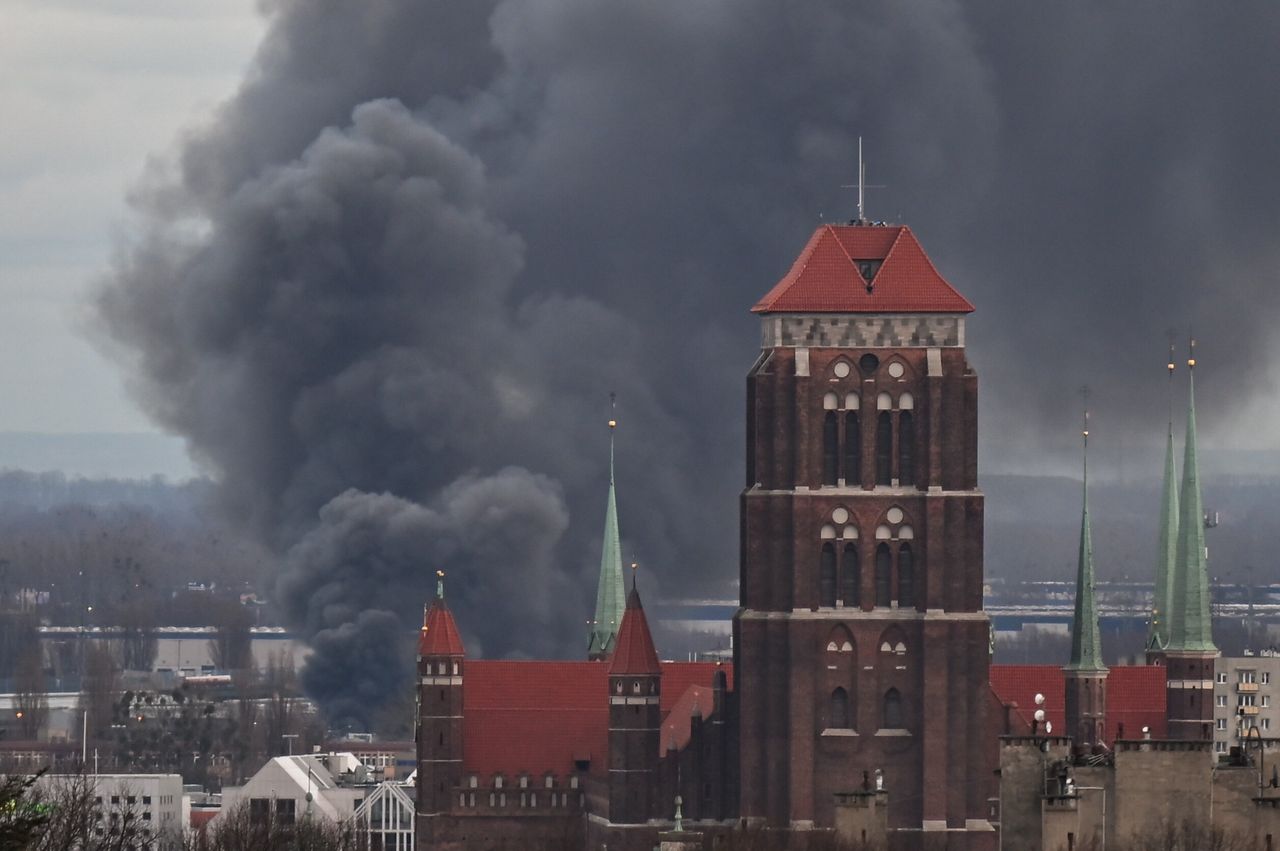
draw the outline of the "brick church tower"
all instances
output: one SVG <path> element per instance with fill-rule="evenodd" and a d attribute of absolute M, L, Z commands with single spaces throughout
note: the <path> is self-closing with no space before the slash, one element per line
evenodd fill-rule
<path fill-rule="evenodd" d="M 733 624 L 740 725 L 741 816 L 749 821 L 795 830 L 834 825 L 834 793 L 855 791 L 866 772 L 882 771 L 889 800 L 889 823 L 905 847 L 972 848 L 990 842 L 991 740 L 988 718 L 989 621 L 983 610 L 983 496 L 977 488 L 977 377 L 965 358 L 965 320 L 974 307 L 940 276 L 908 227 L 859 223 L 818 227 L 786 276 L 753 309 L 763 320 L 763 349 L 747 379 L 747 483 L 741 499 L 741 606 Z"/>
<path fill-rule="evenodd" d="M 423 816 L 448 812 L 454 789 L 461 785 L 463 759 L 463 672 L 465 651 L 457 626 L 444 598 L 443 574 L 437 583 L 437 596 L 426 610 L 417 655 L 418 692 L 417 711 L 417 808 L 420 834 L 425 835 Z"/>

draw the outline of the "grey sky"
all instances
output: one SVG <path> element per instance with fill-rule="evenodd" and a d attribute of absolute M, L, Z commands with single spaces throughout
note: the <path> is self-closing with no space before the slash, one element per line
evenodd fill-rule
<path fill-rule="evenodd" d="M 0 148 L 0 387 L 0 431 L 69 432 L 148 432 L 155 428 L 124 393 L 121 372 L 97 351 L 83 333 L 85 294 L 93 278 L 102 273 L 112 248 L 112 235 L 125 225 L 127 189 L 141 177 L 148 155 L 169 150 L 180 129 L 207 118 L 215 105 L 233 93 L 264 27 L 252 0 L 212 0 L 194 3 L 147 0 L 0 0 L 0 115 L 4 115 L 4 141 Z M 153 456 L 160 473 L 180 472 L 170 451 Z"/>

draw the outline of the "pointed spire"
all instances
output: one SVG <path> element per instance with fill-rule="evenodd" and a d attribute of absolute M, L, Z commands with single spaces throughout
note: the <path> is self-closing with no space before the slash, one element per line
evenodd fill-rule
<path fill-rule="evenodd" d="M 1197 439 L 1194 395 L 1195 339 L 1190 344 L 1188 413 L 1184 453 L 1183 475 L 1179 503 L 1180 513 L 1176 552 L 1171 614 L 1169 650 L 1213 652 L 1217 650 L 1213 642 L 1204 529 L 1204 516 L 1198 472 Z"/>
<path fill-rule="evenodd" d="M 618 633 L 616 645 L 612 658 L 609 671 L 610 675 L 627 674 L 660 674 L 661 670 L 655 647 L 639 595 L 633 579 L 633 585 L 626 601 L 626 608 Z"/>
<path fill-rule="evenodd" d="M 418 656 L 464 656 L 465 652 L 462 640 L 455 621 L 444 599 L 443 570 L 437 570 L 437 586 L 436 597 L 424 611 L 424 622 L 419 639 Z"/>
<path fill-rule="evenodd" d="M 1160 510 L 1153 601 L 1148 633 L 1147 648 L 1154 651 L 1163 650 L 1169 643 L 1177 544 L 1179 530 L 1177 473 L 1174 452 L 1172 401 L 1172 380 L 1175 369 L 1174 348 L 1171 343 L 1167 366 L 1169 378 L 1169 410 L 1165 458 Z"/>
<path fill-rule="evenodd" d="M 608 422 L 610 437 L 609 480 L 601 561 L 596 606 L 589 639 L 588 658 L 601 659 L 613 652 L 626 603 L 616 502 L 614 475 L 614 436 L 617 425 L 616 416 L 612 410 Z M 611 406 L 616 408 L 616 396 L 610 393 Z"/>
<path fill-rule="evenodd" d="M 1071 659 L 1066 669 L 1078 671 L 1106 671 L 1102 658 L 1100 634 L 1094 591 L 1094 569 L 1090 522 L 1088 507 L 1087 448 L 1089 427 L 1086 390 L 1086 405 L 1083 430 L 1083 463 L 1084 475 L 1081 528 L 1078 561 L 1075 607 L 1072 628 L 1072 642 Z"/>

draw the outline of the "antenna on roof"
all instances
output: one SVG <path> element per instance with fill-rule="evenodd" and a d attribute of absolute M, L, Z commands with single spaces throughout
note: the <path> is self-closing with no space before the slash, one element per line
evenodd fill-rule
<path fill-rule="evenodd" d="M 858 136 L 858 183 L 842 185 L 841 188 L 854 188 L 858 189 L 857 218 L 854 224 L 865 225 L 869 223 L 865 215 L 865 189 L 887 188 L 882 185 L 870 185 L 866 183 L 866 165 L 863 158 L 862 137 Z"/>

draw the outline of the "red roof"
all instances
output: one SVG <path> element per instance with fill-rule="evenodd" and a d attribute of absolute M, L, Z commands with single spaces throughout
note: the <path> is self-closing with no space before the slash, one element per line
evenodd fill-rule
<path fill-rule="evenodd" d="M 418 655 L 423 656 L 463 656 L 465 652 L 460 634 L 455 621 L 442 597 L 437 597 L 426 612 L 419 642 Z"/>
<path fill-rule="evenodd" d="M 975 308 L 939 274 L 907 226 L 824 225 L 817 228 L 790 270 L 751 310 L 758 313 L 787 312 L 883 313 L 970 313 Z M 865 268 L 870 280 L 862 274 Z"/>
<path fill-rule="evenodd" d="M 1123 738 L 1136 739 L 1142 736 L 1142 727 L 1148 727 L 1153 738 L 1163 738 L 1167 733 L 1166 710 L 1166 668 L 1159 666 L 1117 666 L 1109 669 L 1107 684 L 1106 724 L 1104 736 L 1108 744 L 1121 737 L 1120 731 L 1123 726 Z M 1061 667 L 1048 665 L 991 665 L 989 675 L 992 688 L 1004 703 L 1017 703 L 1019 713 L 1029 722 L 1035 708 L 1034 697 L 1038 692 L 1045 696 L 1046 719 L 1052 723 L 1056 731 L 1065 732 L 1065 677 Z"/>
<path fill-rule="evenodd" d="M 549 772 L 563 778 L 573 772 L 575 760 L 589 760 L 591 773 L 604 773 L 608 756 L 608 664 L 601 662 L 567 662 L 474 660 L 468 663 L 463 681 L 464 721 L 464 770 L 486 779 L 500 772 L 510 779 L 524 773 L 537 777 Z M 693 685 L 711 687 L 717 670 L 725 670 L 731 688 L 733 671 L 730 665 L 670 662 L 661 664 L 661 712 L 666 716 Z"/>
<path fill-rule="evenodd" d="M 619 627 L 615 647 L 610 660 L 609 674 L 657 674 L 660 669 L 657 655 L 638 592 L 634 585 L 628 597 L 626 609 Z"/>

